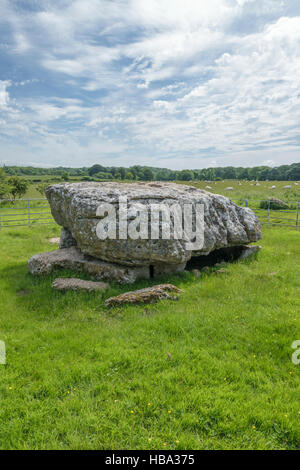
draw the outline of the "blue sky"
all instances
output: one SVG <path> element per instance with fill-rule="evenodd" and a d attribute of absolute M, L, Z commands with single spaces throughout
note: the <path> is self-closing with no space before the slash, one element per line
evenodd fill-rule
<path fill-rule="evenodd" d="M 0 0 L 0 163 L 39 166 L 90 166 L 95 163 L 112 166 L 148 165 L 176 169 L 231 165 L 235 166 L 276 165 L 300 162 L 300 0 L 41 0 Z"/>

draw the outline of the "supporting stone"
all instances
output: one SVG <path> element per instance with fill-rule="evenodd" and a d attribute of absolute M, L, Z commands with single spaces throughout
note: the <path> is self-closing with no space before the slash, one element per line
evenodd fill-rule
<path fill-rule="evenodd" d="M 62 249 L 69 248 L 73 246 L 77 246 L 77 242 L 76 241 L 69 230 L 63 227 L 61 230 L 60 243 L 60 249 Z"/>
<path fill-rule="evenodd" d="M 58 269 L 68 269 L 77 272 L 81 272 L 89 275 L 96 280 L 114 281 L 121 284 L 132 283 L 139 279 L 148 279 L 166 274 L 177 273 L 185 268 L 185 263 L 181 265 L 158 265 L 138 267 L 130 267 L 104 261 L 83 254 L 78 248 L 74 246 L 70 248 L 61 249 L 36 255 L 31 258 L 28 262 L 28 268 L 31 274 L 36 275 L 40 275 L 49 274 Z"/>

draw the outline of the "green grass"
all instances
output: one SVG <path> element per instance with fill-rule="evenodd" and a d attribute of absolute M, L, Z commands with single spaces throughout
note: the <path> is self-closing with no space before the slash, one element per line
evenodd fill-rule
<path fill-rule="evenodd" d="M 109 310 L 103 303 L 108 296 L 126 291 L 126 287 L 113 286 L 106 294 L 62 293 L 52 291 L 51 284 L 55 277 L 71 275 L 66 272 L 40 278 L 33 277 L 27 272 L 26 261 L 34 254 L 55 249 L 46 239 L 59 235 L 58 226 L 0 230 L 0 339 L 6 342 L 7 365 L 0 365 L 0 449 L 300 449 L 300 368 L 291 362 L 292 342 L 300 338 L 300 268 L 299 231 L 282 229 L 264 229 L 263 249 L 256 259 L 227 266 L 228 273 L 221 275 L 210 274 L 198 279 L 189 273 L 163 279 L 174 283 L 183 290 L 178 302 L 163 301 L 151 306 L 131 306 Z M 134 288 L 147 285 L 141 281 Z"/>
<path fill-rule="evenodd" d="M 198 188 L 202 189 L 206 189 L 206 185 L 212 187 L 208 191 L 219 194 L 222 194 L 232 199 L 236 202 L 240 203 L 244 202 L 245 198 L 248 198 L 250 206 L 258 209 L 260 200 L 265 200 L 271 197 L 281 199 L 287 202 L 294 202 L 300 200 L 300 183 L 292 181 L 260 181 L 256 186 L 256 182 L 250 181 L 224 180 L 226 181 L 210 182 L 211 183 L 202 182 L 191 183 Z M 233 191 L 225 191 L 229 187 L 233 187 Z M 292 189 L 284 189 L 284 187 L 290 185 Z M 277 187 L 275 189 L 271 189 L 272 185 Z"/>
<path fill-rule="evenodd" d="M 201 189 L 205 189 L 209 185 L 212 189 L 208 191 L 215 193 L 223 194 L 235 200 L 243 202 L 246 197 L 251 201 L 255 202 L 266 199 L 269 197 L 274 197 L 288 201 L 296 201 L 300 199 L 300 183 L 289 181 L 260 181 L 257 187 L 255 182 L 251 181 L 225 180 L 226 181 L 208 182 L 201 181 L 199 182 L 188 182 L 183 184 L 193 185 Z M 38 198 L 42 197 L 36 188 L 42 183 L 35 183 L 30 185 L 24 197 L 25 198 Z M 57 179 L 53 178 L 53 182 L 50 181 L 49 184 L 63 183 L 65 182 L 58 178 Z M 80 181 L 80 178 L 72 177 L 69 182 L 71 183 Z M 43 176 L 39 176 L 42 180 L 42 182 L 46 182 L 49 177 Z M 225 190 L 228 187 L 232 187 L 235 189 L 229 192 Z M 292 186 L 292 188 L 287 190 L 283 188 L 288 185 Z M 276 186 L 276 189 L 271 189 L 272 186 Z M 28 177 L 29 180 L 34 177 Z"/>

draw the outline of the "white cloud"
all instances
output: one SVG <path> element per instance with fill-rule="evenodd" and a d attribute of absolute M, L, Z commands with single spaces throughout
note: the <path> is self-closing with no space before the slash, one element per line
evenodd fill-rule
<path fill-rule="evenodd" d="M 1 139 L 16 137 L 22 140 L 22 146 L 13 148 L 26 149 L 31 162 L 30 149 L 40 149 L 41 158 L 47 158 L 47 144 L 57 158 L 69 159 L 69 149 L 80 159 L 83 154 L 82 142 L 89 142 L 85 156 L 90 164 L 100 151 L 104 155 L 120 152 L 118 164 L 127 156 L 127 164 L 146 162 L 164 166 L 197 167 L 250 160 L 256 163 L 272 160 L 276 163 L 283 153 L 287 159 L 294 158 L 299 144 L 300 108 L 300 15 L 283 16 L 294 1 L 252 0 L 91 0 L 63 0 L 31 2 L 32 11 L 16 8 L 16 3 L 0 0 L 1 9 L 4 13 L 0 21 L 9 23 L 12 33 L 5 45 L 20 68 L 28 72 L 18 79 L 0 81 Z M 13 85 L 26 84 L 29 91 L 33 81 L 40 92 L 31 97 L 28 91 L 14 99 Z M 34 71 L 34 79 L 27 79 L 29 69 Z M 45 88 L 39 88 L 41 75 Z M 49 91 L 43 96 L 47 83 Z M 11 85 L 10 96 L 6 90 Z"/>
<path fill-rule="evenodd" d="M 1 80 L 0 81 L 0 107 L 5 106 L 8 104 L 9 100 L 9 93 L 7 92 L 7 88 L 11 85 L 10 81 L 6 80 L 5 81 Z"/>

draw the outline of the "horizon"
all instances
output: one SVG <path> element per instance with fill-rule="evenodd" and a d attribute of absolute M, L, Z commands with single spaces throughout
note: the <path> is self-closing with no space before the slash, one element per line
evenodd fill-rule
<path fill-rule="evenodd" d="M 208 3 L 203 0 L 149 0 L 142 2 L 135 0 L 63 0 L 29 0 L 25 2 L 0 0 L 0 163 L 9 166 L 28 166 L 47 169 L 60 167 L 79 168 L 100 164 L 107 167 L 131 167 L 135 165 L 174 170 L 264 166 L 275 167 L 300 162 L 300 3 L 295 0 L 212 0 Z"/>
<path fill-rule="evenodd" d="M 270 165 L 261 165 L 249 166 L 245 167 L 241 166 L 230 165 L 215 167 L 190 168 L 178 169 L 175 168 L 173 169 L 165 167 L 142 165 L 134 164 L 123 168 L 130 168 L 136 166 L 147 167 L 155 169 L 178 171 L 186 170 L 195 171 L 205 170 L 212 169 L 233 167 L 234 168 L 256 168 L 262 166 L 269 168 L 276 168 L 282 166 L 300 165 L 300 158 L 299 160 L 288 164 L 284 163 L 284 164 L 272 166 Z M 62 168 L 63 169 L 73 169 L 92 168 L 85 166 L 67 166 L 61 165 L 55 166 L 45 166 L 23 165 L 5 165 L 0 163 L 0 168 L 18 167 L 21 168 L 32 168 L 49 170 Z M 118 166 L 101 165 L 106 168 L 120 168 Z M 92 165 L 100 165 L 102 164 L 98 162 Z"/>

